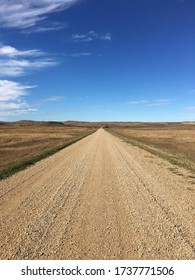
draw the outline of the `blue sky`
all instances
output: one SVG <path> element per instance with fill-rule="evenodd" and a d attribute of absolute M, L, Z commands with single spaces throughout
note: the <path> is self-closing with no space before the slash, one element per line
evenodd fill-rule
<path fill-rule="evenodd" d="M 0 120 L 12 121 L 24 119 L 65 121 L 69 120 L 92 121 L 195 121 L 195 0 L 38 0 L 0 0 Z"/>

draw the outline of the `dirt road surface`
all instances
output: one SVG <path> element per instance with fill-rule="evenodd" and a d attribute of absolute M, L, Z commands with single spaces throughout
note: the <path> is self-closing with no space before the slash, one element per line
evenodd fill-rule
<path fill-rule="evenodd" d="M 0 259 L 7 259 L 195 259 L 195 187 L 192 177 L 185 171 L 177 168 L 177 174 L 172 173 L 176 167 L 165 161 L 145 151 L 124 142 L 101 129 L 93 134 L 52 156 L 37 163 L 33 166 L 5 180 L 0 182 Z"/>

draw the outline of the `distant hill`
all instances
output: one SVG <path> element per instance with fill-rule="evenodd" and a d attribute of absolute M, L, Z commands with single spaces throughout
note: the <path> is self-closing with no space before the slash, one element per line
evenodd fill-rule
<path fill-rule="evenodd" d="M 66 126 L 71 127 L 75 126 L 80 127 L 93 127 L 97 128 L 101 127 L 108 128 L 119 126 L 123 128 L 133 128 L 137 127 L 138 128 L 142 128 L 147 127 L 152 125 L 154 127 L 160 127 L 176 125 L 179 126 L 183 124 L 184 125 L 195 125 L 195 122 L 190 121 L 180 122 L 117 122 L 96 122 L 76 121 L 69 120 L 67 121 L 61 121 L 63 122 L 57 121 L 41 121 L 23 120 L 19 120 L 21 121 L 10 122 L 0 121 L 0 126 L 8 125 L 33 126 Z"/>

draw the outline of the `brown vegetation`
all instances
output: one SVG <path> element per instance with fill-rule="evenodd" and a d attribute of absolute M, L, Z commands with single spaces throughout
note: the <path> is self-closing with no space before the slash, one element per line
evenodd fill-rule
<path fill-rule="evenodd" d="M 157 154 L 160 151 L 168 159 L 172 155 L 176 164 L 182 161 L 182 166 L 187 167 L 194 168 L 195 158 L 195 122 L 187 122 L 185 123 L 113 123 L 109 127 L 109 131 L 116 134 L 126 138 L 126 140 L 131 140 L 133 144 L 137 144 L 141 143 L 147 145 L 141 147 L 146 148 L 150 147 L 150 152 L 152 147 Z"/>
<path fill-rule="evenodd" d="M 92 125 L 81 123 L 80 125 L 75 123 L 67 122 L 68 123 L 56 122 L 43 122 L 21 121 L 22 122 L 8 123 L 0 122 L 0 178 L 3 178 L 19 170 L 24 168 L 26 165 L 30 165 L 44 157 L 57 151 L 75 141 L 95 131 L 95 129 Z"/>
<path fill-rule="evenodd" d="M 44 122 L 21 121 L 13 123 L 0 122 L 0 179 L 4 178 L 13 173 L 59 150 L 85 136 L 91 133 L 100 127 L 104 127 L 108 131 L 123 138 L 132 144 L 136 145 L 160 156 L 174 163 L 187 168 L 191 170 L 195 170 L 195 122 L 177 123 L 147 123 L 125 122 L 103 122 L 95 123 L 71 121 L 63 122 Z"/>

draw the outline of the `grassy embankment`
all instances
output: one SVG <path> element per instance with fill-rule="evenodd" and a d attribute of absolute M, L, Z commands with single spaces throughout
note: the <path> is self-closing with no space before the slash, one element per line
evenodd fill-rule
<path fill-rule="evenodd" d="M 47 157 L 80 140 L 93 132 L 97 129 L 91 125 L 68 123 L 69 124 L 64 123 L 46 122 L 47 123 L 41 122 L 40 123 L 34 122 L 20 122 L 16 123 L 1 123 L 0 126 L 0 180 L 4 179 L 9 176 L 32 165 L 38 161 Z"/>
<path fill-rule="evenodd" d="M 131 144 L 137 146 L 150 152 L 151 153 L 169 161 L 173 164 L 183 167 L 192 172 L 195 173 L 195 123 L 117 123 L 108 126 L 107 131 L 121 138 Z"/>

